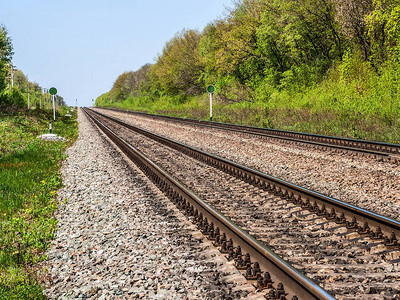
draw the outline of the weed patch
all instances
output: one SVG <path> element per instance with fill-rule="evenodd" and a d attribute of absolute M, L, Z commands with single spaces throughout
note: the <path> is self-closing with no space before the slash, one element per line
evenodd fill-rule
<path fill-rule="evenodd" d="M 34 266 L 45 259 L 44 251 L 48 248 L 57 226 L 57 221 L 53 215 L 57 207 L 56 194 L 62 183 L 59 171 L 62 161 L 65 157 L 64 151 L 77 137 L 77 123 L 74 118 L 60 117 L 53 125 L 53 132 L 67 138 L 67 142 L 50 142 L 37 139 L 37 134 L 47 133 L 49 116 L 44 113 L 20 113 L 16 115 L 0 115 L 1 124 L 0 129 L 0 147 L 1 151 L 0 162 L 0 213 L 0 299 L 44 299 Z"/>

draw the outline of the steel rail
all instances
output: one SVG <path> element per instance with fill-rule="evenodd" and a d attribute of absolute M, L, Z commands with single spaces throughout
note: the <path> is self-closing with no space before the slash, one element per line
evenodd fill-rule
<path fill-rule="evenodd" d="M 106 109 L 132 114 L 143 115 L 155 118 L 175 120 L 176 121 L 202 126 L 223 129 L 229 131 L 245 133 L 265 137 L 279 139 L 291 142 L 302 143 L 308 144 L 324 148 L 325 147 L 333 148 L 339 150 L 356 152 L 372 156 L 382 157 L 389 160 L 400 161 L 400 144 L 395 144 L 372 141 L 321 135 L 280 130 L 267 128 L 253 127 L 241 125 L 200 120 L 152 114 L 141 112 L 135 112 L 112 108 L 108 108 Z"/>
<path fill-rule="evenodd" d="M 98 112 L 93 112 L 138 133 L 148 137 L 192 157 L 209 165 L 232 175 L 242 180 L 267 191 L 279 195 L 288 201 L 298 205 L 305 209 L 334 221 L 345 226 L 350 230 L 356 231 L 361 235 L 367 235 L 376 240 L 381 241 L 388 247 L 399 247 L 397 237 L 400 236 L 400 222 L 381 215 L 339 200 L 296 185 L 291 183 L 220 157 L 156 134 L 149 131 L 126 123 L 114 117 L 108 116 Z"/>
<path fill-rule="evenodd" d="M 218 228 L 219 232 L 225 233 L 227 238 L 232 240 L 233 244 L 240 246 L 241 250 L 250 254 L 252 262 L 256 261 L 264 272 L 269 272 L 273 283 L 283 283 L 285 296 L 301 299 L 335 299 L 320 287 L 287 262 L 281 258 L 271 250 L 249 235 L 239 227 L 210 206 L 137 150 L 131 145 L 115 133 L 87 110 L 83 109 L 85 113 L 128 157 L 133 162 L 172 200 L 181 208 L 187 211 L 191 211 L 193 216 L 197 218 L 201 216 L 203 223 L 211 222 L 214 228 Z M 269 290 L 279 290 L 270 286 L 268 286 Z"/>

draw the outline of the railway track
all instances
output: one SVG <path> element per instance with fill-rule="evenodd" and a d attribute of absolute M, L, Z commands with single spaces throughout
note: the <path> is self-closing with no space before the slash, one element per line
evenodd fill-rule
<path fill-rule="evenodd" d="M 249 134 L 230 132 L 209 127 L 204 127 L 157 119 L 152 119 L 145 116 L 135 115 L 112 111 L 107 111 L 106 114 L 120 119 L 130 124 L 178 141 L 185 144 L 239 163 L 260 171 L 329 196 L 368 210 L 373 211 L 390 218 L 400 221 L 400 189 L 400 170 L 396 164 L 380 159 L 372 159 L 364 155 L 306 147 L 304 144 L 291 144 L 275 139 L 269 139 Z"/>
<path fill-rule="evenodd" d="M 262 128 L 231 124 L 214 122 L 202 120 L 189 119 L 176 117 L 152 114 L 114 109 L 110 110 L 136 115 L 144 116 L 157 119 L 167 120 L 200 126 L 220 129 L 254 135 L 266 138 L 278 139 L 289 143 L 302 144 L 312 147 L 326 150 L 329 149 L 342 152 L 352 153 L 358 155 L 364 155 L 397 163 L 400 163 L 400 145 L 380 142 L 353 139 L 330 136 L 303 133 L 266 128 Z"/>
<path fill-rule="evenodd" d="M 353 299 L 354 295 L 369 294 L 374 300 L 388 285 L 391 292 L 379 297 L 392 297 L 396 292 L 396 271 L 392 275 L 392 282 L 385 283 L 383 288 L 379 283 L 381 272 L 373 272 L 373 268 L 386 268 L 394 262 L 398 255 L 396 235 L 399 227 L 397 222 L 322 195 L 289 184 L 261 173 L 217 157 L 213 157 L 189 147 L 185 149 L 178 143 L 161 137 L 157 137 L 158 142 L 185 153 L 185 157 L 177 160 L 165 152 L 164 156 L 173 161 L 166 167 L 177 173 L 184 179 L 189 176 L 178 169 L 174 169 L 175 166 L 184 164 L 187 155 L 196 157 L 201 163 L 213 166 L 205 170 L 200 168 L 194 172 L 203 174 L 203 178 L 197 179 L 191 177 L 186 180 L 190 186 L 190 181 L 199 181 L 193 187 L 200 184 L 212 172 L 217 172 L 223 181 L 232 181 L 232 174 L 235 178 L 231 188 L 236 189 L 241 185 L 247 186 L 246 199 L 252 198 L 253 202 L 249 204 L 247 199 L 245 202 L 239 194 L 230 199 L 224 199 L 231 207 L 226 207 L 214 198 L 231 198 L 229 193 L 224 195 L 224 191 L 218 191 L 219 195 L 213 195 L 219 188 L 218 184 L 213 186 L 211 182 L 200 188 L 204 190 L 210 189 L 204 195 L 207 200 L 214 200 L 213 205 L 239 222 L 246 231 L 250 232 L 259 239 L 269 244 L 275 244 L 280 253 L 286 253 L 290 260 L 319 282 L 326 285 L 335 294 L 346 300 L 346 291 L 355 292 L 347 299 Z M 122 130 L 126 135 L 133 130 L 143 135 L 155 137 L 150 133 L 137 128 L 131 128 Z M 370 280 L 364 283 L 365 291 L 355 291 L 360 284 L 359 279 Z M 156 145 L 141 141 L 140 143 L 144 149 L 153 149 Z M 121 127 L 126 125 L 115 119 L 104 119 L 111 126 L 112 122 L 117 121 Z M 386 263 L 376 264 L 376 257 L 383 257 Z M 332 233 L 341 236 L 338 240 L 330 241 Z M 282 231 L 277 230 L 275 225 L 279 225 L 286 232 L 282 238 Z M 315 234 L 308 233 L 303 227 L 311 227 Z M 362 270 L 357 280 L 348 280 Z M 289 244 L 297 244 L 301 249 L 292 249 Z M 348 286 L 340 282 L 340 275 L 344 281 L 348 281 Z M 307 236 L 306 240 L 297 238 L 302 235 Z M 331 274 L 320 270 L 332 270 Z M 326 262 L 320 261 L 326 255 Z M 349 269 L 344 273 L 340 268 Z M 354 247 L 360 242 L 362 247 Z M 274 220 L 280 216 L 281 221 Z M 319 255 L 318 263 L 314 262 Z M 353 256 L 350 260 L 346 255 Z M 285 235 L 289 236 L 285 242 Z M 340 247 L 335 247 L 338 242 Z M 320 249 L 315 249 L 317 244 Z M 397 248 L 391 250 L 387 248 Z"/>
<path fill-rule="evenodd" d="M 241 228 L 219 213 L 147 158 L 86 110 L 85 112 L 95 123 L 134 163 L 181 209 L 191 216 L 204 234 L 214 241 L 215 245 L 220 247 L 221 251 L 235 256 L 235 260 L 238 265 L 239 257 L 244 259 L 239 268 L 244 266 L 247 278 L 255 280 L 259 288 L 268 290 L 267 297 L 271 299 L 334 299 L 329 294 L 299 272 L 269 249 L 244 232 Z"/>

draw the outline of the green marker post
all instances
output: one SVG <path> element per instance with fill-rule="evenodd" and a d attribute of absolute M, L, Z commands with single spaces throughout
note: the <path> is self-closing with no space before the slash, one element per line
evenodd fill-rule
<path fill-rule="evenodd" d="M 56 120 L 55 109 L 55 96 L 57 93 L 57 89 L 53 87 L 51 88 L 50 88 L 49 92 L 52 96 L 53 108 L 53 118 L 54 122 Z"/>

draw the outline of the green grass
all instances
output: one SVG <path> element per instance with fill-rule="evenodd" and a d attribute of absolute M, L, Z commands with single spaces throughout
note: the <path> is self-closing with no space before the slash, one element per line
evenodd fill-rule
<path fill-rule="evenodd" d="M 76 118 L 57 116 L 57 120 L 53 125 L 53 132 L 69 139 L 64 142 L 48 142 L 35 138 L 38 134 L 48 133 L 48 124 L 51 117 L 51 112 L 32 111 L 34 112 L 21 112 L 10 115 L 0 115 L 0 222 L 0 299 L 40 299 L 44 298 L 41 291 L 39 273 L 36 264 L 46 259 L 44 253 L 48 247 L 57 226 L 57 221 L 54 217 L 54 213 L 57 208 L 56 193 L 61 186 L 61 179 L 59 171 L 61 162 L 65 157 L 65 150 L 77 137 L 77 125 Z"/>

